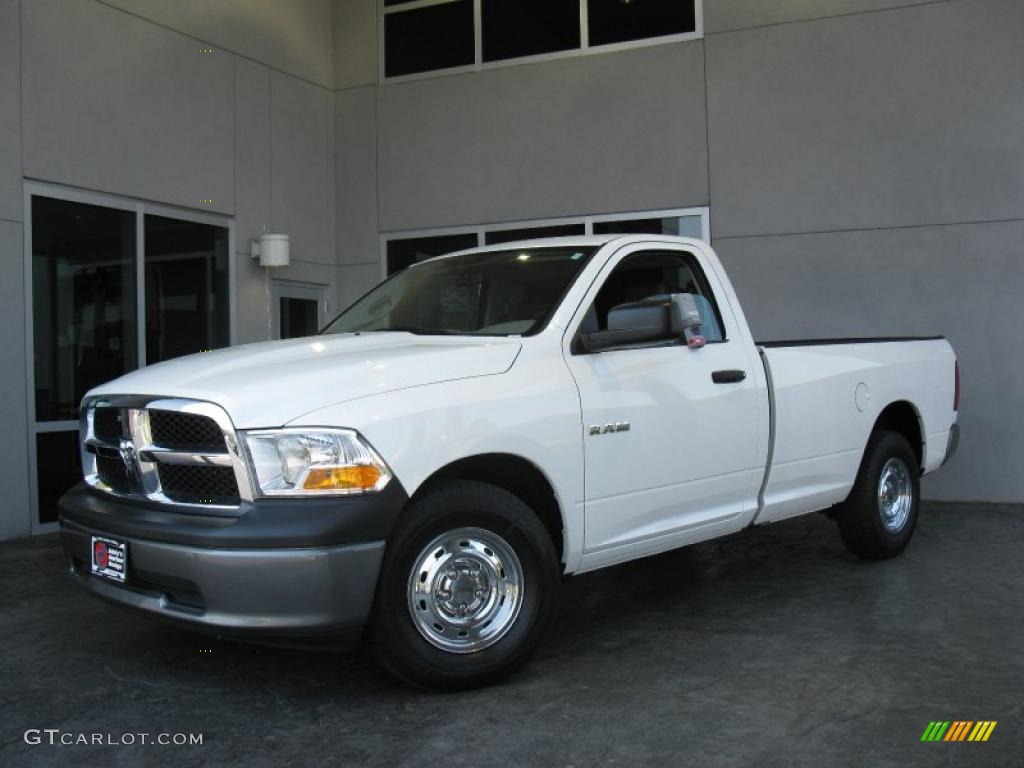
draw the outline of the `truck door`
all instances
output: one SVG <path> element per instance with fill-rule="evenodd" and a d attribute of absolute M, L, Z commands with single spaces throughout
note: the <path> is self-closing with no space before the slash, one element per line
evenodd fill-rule
<path fill-rule="evenodd" d="M 741 332 L 714 274 L 706 274 L 696 256 L 682 246 L 641 244 L 624 247 L 609 260 L 586 296 L 566 335 L 565 355 L 581 396 L 585 469 L 585 559 L 589 554 L 593 567 L 677 546 L 744 526 L 756 507 L 756 496 L 762 475 L 759 418 L 767 422 L 767 399 L 753 366 L 761 366 L 754 347 Z M 673 293 L 695 293 L 707 344 L 702 348 L 689 348 L 684 338 L 670 336 L 658 341 L 588 353 L 577 343 L 578 333 L 605 329 L 610 308 Z"/>

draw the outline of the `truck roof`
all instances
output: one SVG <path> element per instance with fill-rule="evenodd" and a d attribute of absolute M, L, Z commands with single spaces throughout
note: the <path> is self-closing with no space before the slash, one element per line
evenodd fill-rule
<path fill-rule="evenodd" d="M 600 247 L 617 240 L 622 245 L 644 242 L 659 242 L 688 245 L 702 245 L 703 241 L 693 238 L 668 235 L 640 234 L 612 234 L 585 235 L 543 238 L 506 242 L 483 246 L 479 246 L 436 256 L 419 263 L 465 254 L 546 247 Z"/>

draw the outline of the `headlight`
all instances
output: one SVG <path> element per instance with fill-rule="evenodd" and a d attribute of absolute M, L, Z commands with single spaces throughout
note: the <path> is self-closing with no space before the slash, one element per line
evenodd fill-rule
<path fill-rule="evenodd" d="M 251 431 L 243 433 L 260 493 L 264 495 L 351 495 L 381 491 L 393 476 L 384 461 L 360 435 L 352 430 L 296 428 L 292 429 Z"/>

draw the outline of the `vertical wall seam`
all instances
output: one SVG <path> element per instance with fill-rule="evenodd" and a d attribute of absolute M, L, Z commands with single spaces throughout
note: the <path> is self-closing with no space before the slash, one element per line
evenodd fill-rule
<path fill-rule="evenodd" d="M 232 212 L 237 222 L 238 210 L 238 188 L 237 184 L 238 168 L 238 151 L 239 146 L 238 135 L 238 64 L 238 56 L 233 54 L 232 118 L 233 125 L 232 140 L 233 157 L 232 170 L 232 189 L 233 199 Z M 235 247 L 236 251 L 238 247 L 237 241 Z"/>
<path fill-rule="evenodd" d="M 24 55 L 25 51 L 24 36 L 24 0 L 18 0 L 18 68 L 17 81 L 18 95 L 20 198 L 22 202 L 21 256 L 19 260 L 22 280 L 21 293 L 26 303 L 21 316 L 25 325 L 22 329 L 22 351 L 24 355 L 25 371 L 20 379 L 25 389 L 24 400 L 26 404 L 25 427 L 26 452 L 25 479 L 27 527 L 26 531 L 29 536 L 33 535 L 38 513 L 34 474 L 36 442 L 31 423 L 36 418 L 34 390 L 29 385 L 29 376 L 34 377 L 34 354 L 30 354 L 29 344 L 30 322 L 34 322 L 32 300 L 28 292 L 31 281 L 26 254 L 26 230 L 32 223 L 25 202 L 25 118 Z M 33 373 L 29 374 L 29 366 L 33 366 Z"/>
<path fill-rule="evenodd" d="M 23 82 L 24 76 L 24 22 L 23 18 L 24 8 L 24 0 L 19 0 L 18 9 L 18 45 L 19 49 L 17 82 L 19 111 L 19 139 L 20 149 L 19 153 L 20 165 L 20 176 L 23 185 L 25 176 L 25 136 L 24 126 L 25 116 L 25 107 L 24 103 L 25 91 Z"/>
<path fill-rule="evenodd" d="M 709 85 L 707 51 L 707 41 L 706 37 L 701 40 L 703 63 L 704 99 L 705 113 L 705 135 L 707 192 L 708 200 L 708 230 L 710 234 L 714 231 L 713 222 L 714 210 L 712 188 L 710 133 Z"/>
<path fill-rule="evenodd" d="M 267 74 L 268 85 L 267 112 L 267 133 L 268 137 L 267 154 L 267 186 L 268 194 L 264 219 L 262 223 L 264 232 L 273 229 L 273 105 L 273 80 L 272 71 L 268 69 Z"/>

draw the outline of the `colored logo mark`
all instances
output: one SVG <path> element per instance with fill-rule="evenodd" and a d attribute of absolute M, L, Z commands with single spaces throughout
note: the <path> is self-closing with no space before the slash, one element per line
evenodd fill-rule
<path fill-rule="evenodd" d="M 951 741 L 961 742 L 966 741 L 988 741 L 998 721 L 931 721 L 926 728 L 920 739 L 922 742 Z"/>

